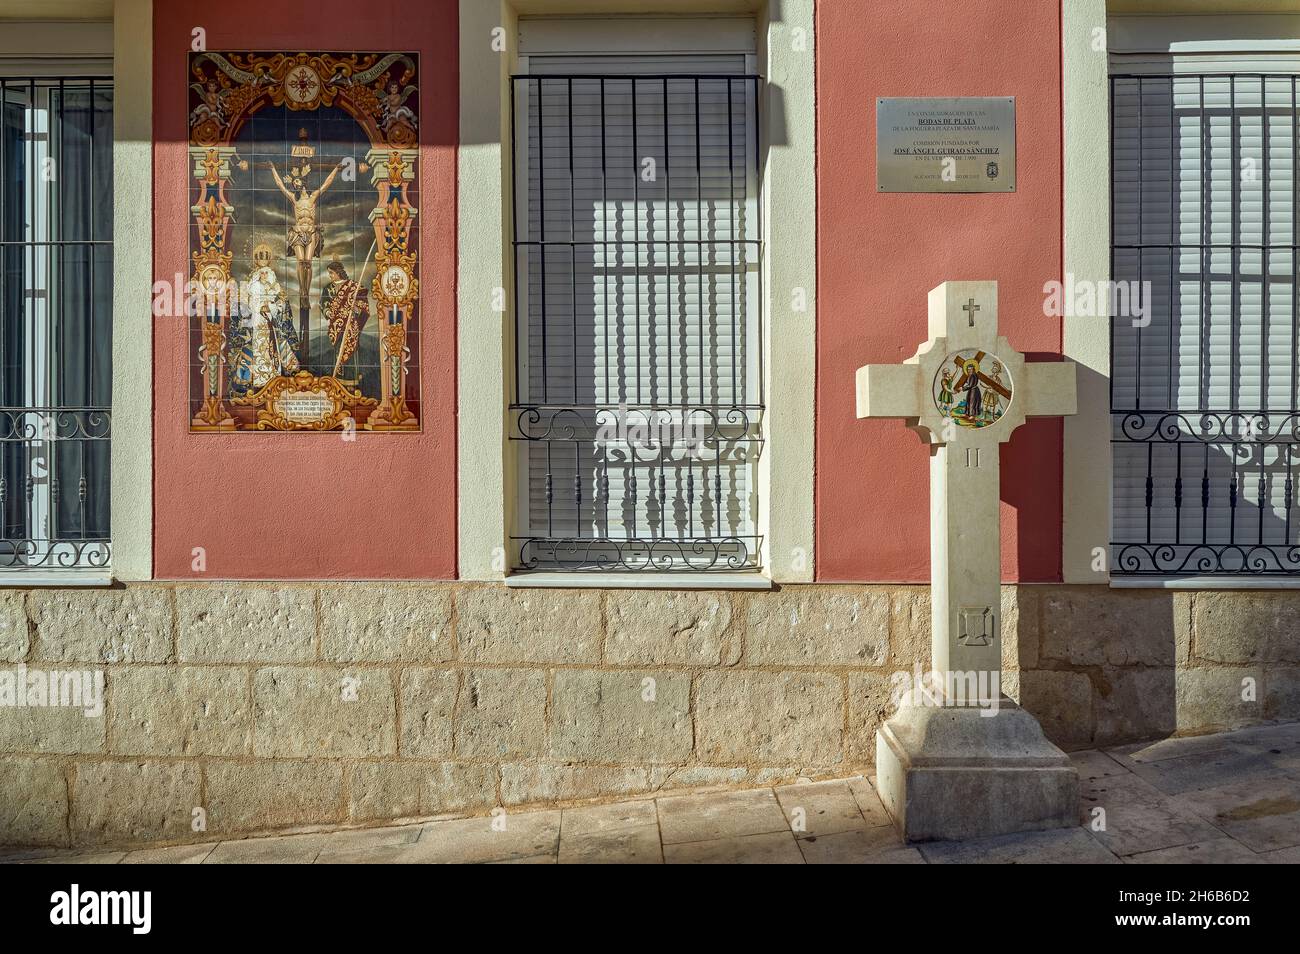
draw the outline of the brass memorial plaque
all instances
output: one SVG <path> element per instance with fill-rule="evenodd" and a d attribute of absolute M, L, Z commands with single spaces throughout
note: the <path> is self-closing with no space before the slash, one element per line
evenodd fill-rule
<path fill-rule="evenodd" d="M 961 97 L 957 98 L 878 98 L 877 103 L 877 192 L 926 193 L 1014 192 L 1016 179 L 1015 97 Z"/>

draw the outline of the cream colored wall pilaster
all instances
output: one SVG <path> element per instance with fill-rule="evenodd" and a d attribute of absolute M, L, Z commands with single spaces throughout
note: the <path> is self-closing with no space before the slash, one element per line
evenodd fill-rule
<path fill-rule="evenodd" d="M 1105 50 L 1106 0 L 1062 0 L 1064 164 L 1064 282 L 1107 282 L 1109 278 L 1110 210 L 1109 103 L 1107 56 Z M 1064 317 L 1063 351 L 1078 367 L 1078 414 L 1065 419 L 1063 466 L 1063 578 L 1066 583 L 1105 583 L 1109 573 L 1092 569 L 1098 562 L 1107 567 L 1110 527 L 1111 454 L 1109 404 L 1109 336 L 1106 317 Z"/>
<path fill-rule="evenodd" d="M 116 0 L 114 11 L 114 210 L 113 371 L 111 485 L 112 572 L 116 579 L 132 581 L 152 578 L 153 491 L 152 394 L 152 148 L 152 0 Z"/>
<path fill-rule="evenodd" d="M 464 580 L 500 580 L 506 576 L 513 495 L 506 491 L 510 449 L 504 424 L 510 395 L 509 366 L 512 271 L 509 243 L 510 227 L 509 84 L 516 53 L 516 16 L 508 3 L 483 0 L 459 0 L 460 138 L 458 148 L 458 333 L 458 576 Z M 494 39 L 505 44 L 504 50 L 494 50 Z"/>
<path fill-rule="evenodd" d="M 763 104 L 764 157 L 763 193 L 765 233 L 764 277 L 766 334 L 767 443 L 761 468 L 763 521 L 767 534 L 765 564 L 777 582 L 806 582 L 814 580 L 814 432 L 816 368 L 816 204 L 814 0 L 769 0 L 762 32 L 768 88 Z"/>

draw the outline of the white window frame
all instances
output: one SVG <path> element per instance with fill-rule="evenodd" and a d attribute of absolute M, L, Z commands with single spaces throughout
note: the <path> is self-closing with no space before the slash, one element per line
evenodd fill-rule
<path fill-rule="evenodd" d="M 661 18 L 623 17 L 611 18 L 530 17 L 521 19 L 517 75 L 547 76 L 546 71 L 533 72 L 534 61 L 555 57 L 644 55 L 649 56 L 733 56 L 740 65 L 734 72 L 757 75 L 756 24 L 752 17 L 697 17 Z M 752 303 L 744 313 L 747 365 L 743 372 L 758 398 L 763 341 L 760 260 L 744 271 L 745 301 Z M 526 443 L 515 442 L 514 475 L 517 520 L 511 555 L 517 556 L 519 533 L 534 531 L 525 516 L 532 490 Z M 518 214 L 517 235 L 528 235 L 529 171 L 514 157 L 514 206 Z M 515 142 L 528 142 L 530 82 L 514 81 Z M 515 570 L 510 579 L 516 585 L 536 585 L 599 572 L 588 570 Z M 746 164 L 745 221 L 761 224 L 757 164 Z M 735 81 L 747 102 L 745 126 L 757 125 L 757 103 L 752 85 Z M 758 542 L 753 557 L 760 564 L 763 557 L 757 503 L 749 504 L 749 528 Z M 521 317 L 530 314 L 529 289 L 525 284 L 516 287 L 516 307 Z M 748 496 L 762 495 L 757 476 L 760 455 L 754 465 L 746 468 Z M 527 380 L 529 369 L 527 350 L 513 340 L 520 378 Z M 600 579 L 615 581 L 624 574 L 650 580 L 664 571 L 625 571 L 600 575 Z M 718 572 L 685 567 L 669 572 L 679 578 Z M 724 573 L 724 579 L 761 574 L 761 565 L 738 573 Z M 760 440 L 765 426 L 759 411 L 753 430 Z M 512 382 L 512 393 L 518 395 L 520 382 Z M 751 148 L 757 153 L 760 144 L 755 140 Z M 643 207 L 654 200 L 642 198 Z"/>
<path fill-rule="evenodd" d="M 30 443 L 34 451 L 29 477 L 32 481 L 32 499 L 28 505 L 28 525 L 34 532 L 35 550 L 26 556 L 30 568 L 0 567 L 0 586 L 77 585 L 106 585 L 112 581 L 111 547 L 92 543 L 81 550 L 73 563 L 64 564 L 60 543 L 52 538 L 54 509 L 51 478 L 55 440 L 44 437 L 58 425 L 36 409 L 26 414 L 21 426 L 32 428 L 38 437 Z M 98 23 L 41 23 L 8 23 L 9 39 L 0 50 L 0 75 L 7 80 L 54 78 L 112 77 L 111 25 Z M 33 286 L 24 289 L 24 317 L 32 331 L 30 352 L 44 357 L 49 350 L 51 288 L 45 286 L 53 214 L 47 189 L 24 189 L 23 203 L 26 220 L 24 241 L 32 243 Z M 24 138 L 33 169 L 41 169 L 50 157 L 50 85 L 35 85 L 35 102 L 26 104 Z M 55 393 L 47 362 L 37 361 L 24 366 L 24 406 L 35 409 L 51 407 Z M 26 494 L 26 487 L 14 487 L 9 492 Z M 112 323 L 112 314 L 101 316 L 106 323 Z"/>
<path fill-rule="evenodd" d="M 814 577 L 813 463 L 816 314 L 813 0 L 745 0 L 744 6 L 757 24 L 757 73 L 779 84 L 777 100 L 765 93 L 759 102 L 761 199 L 764 225 L 762 274 L 765 358 L 764 377 L 768 447 L 760 459 L 760 532 L 764 538 L 763 571 L 724 579 L 724 574 L 535 574 L 509 576 L 510 585 L 734 588 L 809 581 Z M 459 567 L 460 579 L 507 580 L 514 494 L 504 409 L 510 401 L 508 375 L 513 364 L 512 316 L 487 304 L 512 299 L 509 75 L 518 71 L 519 14 L 544 15 L 567 6 L 558 0 L 460 0 L 461 75 L 458 280 L 459 322 Z M 635 0 L 609 0 L 592 8 L 602 16 L 640 13 L 653 5 Z M 504 37 L 504 56 L 482 56 L 483 37 Z M 770 109 L 780 104 L 779 139 L 771 139 Z M 697 15 L 716 20 L 734 14 L 737 4 L 721 4 L 727 12 Z M 806 306 L 796 311 L 791 304 L 795 289 Z"/>
<path fill-rule="evenodd" d="M 1225 15 L 1177 16 L 1111 16 L 1107 22 L 1107 64 L 1100 96 L 1084 92 L 1075 80 L 1073 104 L 1082 108 L 1095 129 L 1098 105 L 1106 108 L 1105 127 L 1109 129 L 1108 87 L 1111 72 L 1195 74 L 1222 64 L 1248 67 L 1249 73 L 1300 73 L 1300 16 L 1285 14 Z M 1109 576 L 1109 584 L 1115 588 L 1204 589 L 1300 589 L 1300 579 L 1278 576 L 1210 574 L 1188 574 L 1163 576 Z M 1072 102 L 1068 64 L 1065 104 L 1067 123 L 1066 228 L 1066 273 L 1070 272 L 1071 188 L 1077 196 L 1086 196 L 1085 174 L 1069 175 L 1069 116 Z M 1071 473 L 1071 464 L 1098 450 L 1095 440 L 1072 447 L 1067 424 L 1066 473 Z M 1113 478 L 1110 449 L 1105 449 L 1107 495 L 1107 534 L 1111 527 L 1109 495 Z M 1085 513 L 1076 501 L 1072 508 L 1067 477 L 1066 496 L 1066 524 Z M 1071 0 L 1065 0 L 1065 16 L 1086 17 L 1089 12 L 1079 8 L 1102 0 L 1082 0 L 1071 12 Z M 1106 404 L 1106 432 L 1109 437 L 1110 404 Z M 1085 582 L 1078 574 L 1072 580 L 1067 571 L 1066 582 Z M 1102 369 L 1110 376 L 1108 353 Z M 1103 222 L 1109 230 L 1109 210 Z M 1110 155 L 1106 156 L 1106 170 L 1110 167 Z M 1067 357 L 1070 338 L 1067 327 Z M 1091 231 L 1085 224 L 1080 233 Z M 1095 459 L 1090 472 L 1096 473 Z"/>
<path fill-rule="evenodd" d="M 114 93 L 113 136 L 113 307 L 111 491 L 110 516 L 112 551 L 111 568 L 46 574 L 23 570 L 0 578 L 0 585 L 26 587 L 46 585 L 105 585 L 114 581 L 140 581 L 153 579 L 153 493 L 154 463 L 152 399 L 155 322 L 151 308 L 140 306 L 151 299 L 154 277 L 153 244 L 153 0 L 62 0 L 57 4 L 22 4 L 24 13 L 41 19 L 0 19 L 0 55 L 12 70 L 28 76 L 43 70 L 70 75 L 74 69 L 88 73 L 112 72 Z"/>

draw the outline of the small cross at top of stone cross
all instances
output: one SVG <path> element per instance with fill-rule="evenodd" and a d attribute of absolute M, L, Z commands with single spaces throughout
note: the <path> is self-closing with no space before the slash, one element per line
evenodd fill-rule
<path fill-rule="evenodd" d="M 974 327 L 975 319 L 975 312 L 980 311 L 980 306 L 976 303 L 974 298 L 970 298 L 962 310 L 968 313 L 968 323 L 970 327 Z"/>

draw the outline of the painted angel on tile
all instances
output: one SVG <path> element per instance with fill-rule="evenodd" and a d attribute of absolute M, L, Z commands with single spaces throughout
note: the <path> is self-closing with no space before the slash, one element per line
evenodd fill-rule
<path fill-rule="evenodd" d="M 403 89 L 397 81 L 390 81 L 385 91 L 381 91 L 378 96 L 380 107 L 380 126 L 387 133 L 394 126 L 400 123 L 408 125 L 411 129 L 415 129 L 417 124 L 414 112 L 404 104 L 417 89 L 415 85 L 408 85 Z"/>
<path fill-rule="evenodd" d="M 194 127 L 205 121 L 211 120 L 218 126 L 224 126 L 226 122 L 224 111 L 224 101 L 225 91 L 221 89 L 215 79 L 209 79 L 206 84 L 192 83 L 191 88 L 199 97 L 201 101 L 190 113 L 190 126 Z"/>

